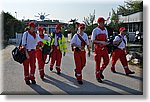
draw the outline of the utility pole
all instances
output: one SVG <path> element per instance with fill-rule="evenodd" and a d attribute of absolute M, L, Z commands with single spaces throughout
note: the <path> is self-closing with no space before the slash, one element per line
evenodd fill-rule
<path fill-rule="evenodd" d="M 16 20 L 17 18 L 17 12 L 15 12 L 16 16 Z"/>

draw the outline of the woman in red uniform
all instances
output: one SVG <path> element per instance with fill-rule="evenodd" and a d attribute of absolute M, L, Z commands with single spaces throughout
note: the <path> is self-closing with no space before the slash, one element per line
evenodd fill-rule
<path fill-rule="evenodd" d="M 39 33 L 37 36 L 37 44 L 36 51 L 36 55 L 38 62 L 38 67 L 41 79 L 43 80 L 44 78 L 45 73 L 44 75 L 44 69 L 45 61 L 47 57 L 47 56 L 45 53 L 43 56 L 42 51 L 43 42 L 41 42 L 45 40 L 48 41 L 50 40 L 47 34 L 44 34 L 44 30 L 43 27 L 39 27 L 38 29 Z"/>
<path fill-rule="evenodd" d="M 82 79 L 82 71 L 85 66 L 86 62 L 86 56 L 85 45 L 87 45 L 88 50 L 88 54 L 90 57 L 90 50 L 88 37 L 86 33 L 84 33 L 85 26 L 84 24 L 80 24 L 78 28 L 78 32 L 75 34 L 71 40 L 71 45 L 74 49 L 74 59 L 76 67 L 75 71 L 75 75 L 79 84 L 83 84 Z"/>
<path fill-rule="evenodd" d="M 23 62 L 24 70 L 24 79 L 27 85 L 30 85 L 30 79 L 32 82 L 32 84 L 36 84 L 35 78 L 34 76 L 36 67 L 35 62 L 36 64 L 36 57 L 35 55 L 36 51 L 35 53 L 36 45 L 36 37 L 35 28 L 35 24 L 34 22 L 30 22 L 29 25 L 29 30 L 25 32 L 24 33 L 22 39 L 22 45 L 25 49 L 25 51 L 27 59 Z M 29 67 L 30 64 L 30 69 Z"/>

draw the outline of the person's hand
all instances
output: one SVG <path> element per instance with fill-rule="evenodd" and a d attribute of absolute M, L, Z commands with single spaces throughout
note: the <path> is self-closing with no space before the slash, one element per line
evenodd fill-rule
<path fill-rule="evenodd" d="M 26 56 L 28 60 L 30 58 L 28 54 Z"/>
<path fill-rule="evenodd" d="M 125 48 L 124 52 L 125 50 L 125 55 L 127 55 L 127 52 Z"/>
<path fill-rule="evenodd" d="M 103 45 L 105 46 L 109 44 L 109 42 L 104 42 Z"/>
<path fill-rule="evenodd" d="M 28 53 L 26 49 L 25 53 L 28 60 L 30 58 Z"/>
<path fill-rule="evenodd" d="M 84 49 L 84 46 L 81 46 L 81 49 Z"/>
<path fill-rule="evenodd" d="M 39 48 L 42 52 L 42 47 L 40 47 Z"/>
<path fill-rule="evenodd" d="M 39 41 L 38 44 L 41 48 L 44 44 L 42 41 Z"/>

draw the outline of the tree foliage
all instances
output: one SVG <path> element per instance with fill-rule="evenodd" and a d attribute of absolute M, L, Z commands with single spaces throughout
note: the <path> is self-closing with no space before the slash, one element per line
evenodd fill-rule
<path fill-rule="evenodd" d="M 6 14 L 3 10 L 2 13 L 1 12 L 3 19 L 3 27 L 4 33 L 3 31 L 4 35 L 4 37 L 3 35 L 4 40 L 8 41 L 10 39 L 8 38 L 12 38 L 15 37 L 15 33 L 18 32 L 23 32 L 24 30 L 25 23 L 24 25 L 24 23 L 20 21 L 15 18 L 9 13 L 7 12 Z"/>
<path fill-rule="evenodd" d="M 118 31 L 119 27 L 121 26 L 121 22 L 119 22 L 118 14 L 119 15 L 121 15 L 126 16 L 131 14 L 134 13 L 141 11 L 143 11 L 143 1 L 135 1 L 129 0 L 124 2 L 126 3 L 122 6 L 123 5 L 119 5 L 119 7 L 118 7 L 116 12 L 113 8 L 112 10 L 111 23 L 108 25 L 110 26 L 115 30 L 113 31 Z"/>
<path fill-rule="evenodd" d="M 83 23 L 84 22 L 86 26 L 86 28 L 85 32 L 89 35 L 91 35 L 92 31 L 95 26 L 94 27 L 95 15 L 95 9 L 92 15 L 91 12 L 88 17 L 84 17 Z"/>
<path fill-rule="evenodd" d="M 126 0 L 124 6 L 120 5 L 119 4 L 118 10 L 118 14 L 127 15 L 131 14 L 136 12 L 143 11 L 143 1 L 138 1 L 128 0 L 127 2 Z"/>

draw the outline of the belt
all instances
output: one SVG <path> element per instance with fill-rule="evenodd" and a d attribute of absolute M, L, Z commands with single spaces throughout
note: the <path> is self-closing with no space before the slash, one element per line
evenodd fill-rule
<path fill-rule="evenodd" d="M 125 48 L 119 48 L 117 49 L 124 50 L 125 50 Z"/>
<path fill-rule="evenodd" d="M 106 46 L 102 47 L 97 48 L 103 50 L 107 47 Z"/>
<path fill-rule="evenodd" d="M 27 51 L 35 51 L 35 49 L 27 49 Z"/>
<path fill-rule="evenodd" d="M 81 49 L 77 47 L 76 46 L 75 51 L 85 51 L 85 49 Z"/>

